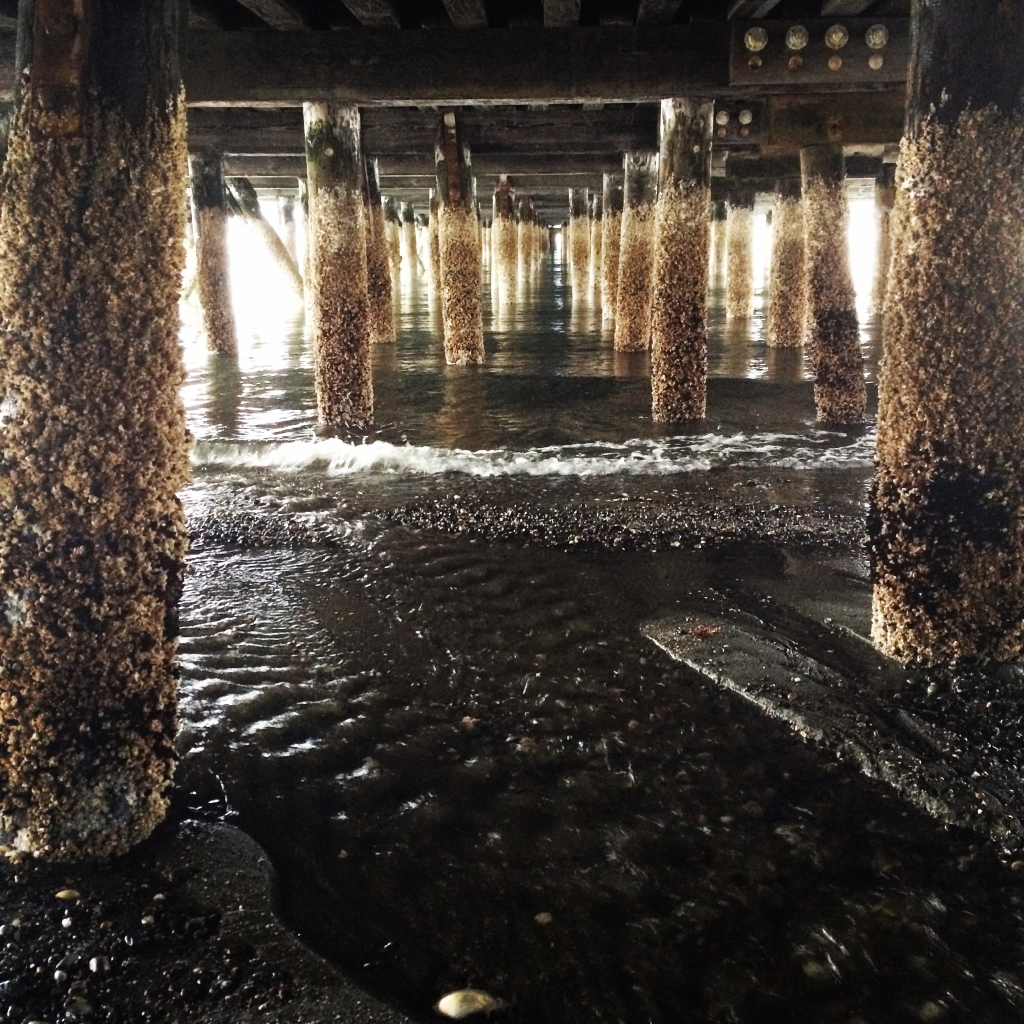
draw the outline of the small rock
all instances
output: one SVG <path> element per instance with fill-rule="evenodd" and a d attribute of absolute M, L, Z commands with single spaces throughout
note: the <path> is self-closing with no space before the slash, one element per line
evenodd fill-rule
<path fill-rule="evenodd" d="M 76 900 L 80 898 L 80 895 L 78 891 L 71 889 L 64 889 L 56 893 L 56 898 L 63 900 Z"/>
<path fill-rule="evenodd" d="M 91 1005 L 84 998 L 76 996 L 69 1000 L 68 1008 L 73 1015 L 79 1018 L 86 1018 L 92 1016 L 93 1011 Z"/>
<path fill-rule="evenodd" d="M 58 969 L 54 971 L 54 981 L 58 984 L 62 984 L 67 981 L 68 976 L 66 971 Z"/>
<path fill-rule="evenodd" d="M 166 900 L 166 896 L 161 893 L 157 893 L 151 898 L 155 902 L 161 902 Z"/>
<path fill-rule="evenodd" d="M 927 1024 L 933 1024 L 944 1021 L 948 1018 L 949 1014 L 947 1008 L 933 1001 L 928 1001 L 921 1006 L 918 1012 L 919 1019 Z"/>
<path fill-rule="evenodd" d="M 829 969 L 823 964 L 815 960 L 807 960 L 802 965 L 802 969 L 805 976 L 812 981 L 824 981 L 830 977 Z"/>
<path fill-rule="evenodd" d="M 468 715 L 462 718 L 460 722 L 460 728 L 466 732 L 474 732 L 479 723 L 479 719 Z"/>
<path fill-rule="evenodd" d="M 141 923 L 144 925 L 151 925 L 155 923 L 155 917 L 150 914 L 146 914 L 141 919 Z"/>
<path fill-rule="evenodd" d="M 540 925 L 545 926 L 549 924 L 553 921 L 553 915 L 548 912 L 541 912 L 536 914 L 534 918 L 535 922 Z"/>
<path fill-rule="evenodd" d="M 71 927 L 73 922 L 70 917 L 63 918 L 61 923 L 63 928 L 67 929 Z"/>
<path fill-rule="evenodd" d="M 94 973 L 102 973 L 110 970 L 110 961 L 108 957 L 104 956 L 90 958 L 89 965 L 89 970 Z"/>
<path fill-rule="evenodd" d="M 1010 865 L 1010 869 L 1015 872 L 1024 872 L 1024 860 L 1014 860 Z"/>
<path fill-rule="evenodd" d="M 489 1013 L 503 1008 L 507 1005 L 502 1001 L 483 991 L 471 989 L 464 989 L 447 994 L 436 1004 L 435 1009 L 439 1014 L 456 1019 L 461 1019 L 477 1013 Z"/>

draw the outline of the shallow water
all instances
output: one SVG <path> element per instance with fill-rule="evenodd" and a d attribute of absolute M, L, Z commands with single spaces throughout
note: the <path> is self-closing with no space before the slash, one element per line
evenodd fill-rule
<path fill-rule="evenodd" d="M 197 535 L 182 608 L 181 813 L 231 817 L 266 847 L 279 871 L 281 912 L 310 944 L 419 1020 L 446 990 L 474 985 L 508 1001 L 502 1020 L 540 1022 L 1019 1020 L 1024 1003 L 1022 883 L 975 836 L 946 829 L 666 657 L 640 634 L 641 624 L 662 612 L 713 607 L 773 616 L 805 646 L 823 615 L 864 634 L 871 589 L 856 537 L 871 468 L 872 428 L 841 433 L 817 428 L 804 353 L 768 353 L 760 316 L 747 326 L 725 322 L 718 289 L 712 296 L 709 420 L 682 434 L 651 425 L 647 356 L 616 356 L 595 308 L 569 302 L 563 268 L 549 261 L 512 311 L 485 309 L 487 364 L 479 369 L 444 365 L 436 310 L 418 279 L 403 282 L 398 343 L 373 352 L 378 429 L 366 439 L 316 434 L 310 362 L 299 310 L 243 294 L 241 356 L 236 366 L 204 354 L 193 339 L 194 310 L 186 310 L 186 404 L 196 441 L 193 483 L 183 497 Z M 707 509 L 706 544 L 670 526 L 681 509 Z M 462 533 L 416 528 L 439 510 L 468 509 Z M 862 338 L 870 381 L 877 365 L 877 329 L 866 319 Z M 504 510 L 511 540 L 488 540 L 481 521 Z"/>

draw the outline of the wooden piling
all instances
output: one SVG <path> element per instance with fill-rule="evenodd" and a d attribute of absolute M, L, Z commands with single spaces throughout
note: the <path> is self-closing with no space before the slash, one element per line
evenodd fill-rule
<path fill-rule="evenodd" d="M 399 286 L 399 278 L 401 267 L 401 221 L 398 202 L 393 197 L 388 197 L 383 200 L 383 209 L 385 221 L 385 234 L 389 267 L 391 275 L 393 291 L 397 291 Z"/>
<path fill-rule="evenodd" d="M 500 175 L 494 194 L 492 228 L 499 301 L 505 304 L 513 302 L 515 298 L 518 263 L 518 229 L 515 218 L 515 194 L 506 175 Z"/>
<path fill-rule="evenodd" d="M 605 174 L 603 178 L 602 257 L 601 290 L 602 319 L 606 321 L 614 321 L 616 314 L 623 200 L 623 178 L 619 175 Z"/>
<path fill-rule="evenodd" d="M 246 222 L 265 245 L 273 261 L 296 294 L 301 298 L 304 293 L 303 279 L 295 262 L 281 237 L 262 213 L 257 193 L 251 183 L 245 177 L 235 177 L 228 185 Z"/>
<path fill-rule="evenodd" d="M 569 204 L 568 239 L 568 252 L 570 279 L 573 301 L 580 299 L 586 294 L 589 283 L 590 241 L 589 218 L 589 193 L 587 189 L 571 188 L 568 190 Z"/>
<path fill-rule="evenodd" d="M 728 205 L 724 200 L 714 202 L 713 210 L 713 253 L 710 271 L 712 281 L 717 283 L 725 273 L 726 269 L 727 237 L 728 233 L 727 227 Z"/>
<path fill-rule="evenodd" d="M 590 274 L 588 282 L 588 290 L 600 299 L 600 285 L 602 269 L 603 243 L 603 195 L 596 192 L 590 196 L 589 211 L 590 233 L 590 253 L 589 264 Z"/>
<path fill-rule="evenodd" d="M 117 855 L 146 837 L 164 816 L 177 754 L 176 646 L 187 532 L 177 493 L 189 480 L 188 438 L 179 388 L 184 377 L 179 340 L 178 296 L 184 259 L 186 155 L 177 0 L 93 0 L 54 37 L 36 38 L 32 4 L 22 4 L 19 13 L 19 104 L 2 175 L 3 215 L 0 219 L 0 394 L 4 394 L 0 479 L 0 591 L 4 600 L 0 645 L 0 851 L 10 858 L 99 859 Z"/>
<path fill-rule="evenodd" d="M 530 197 L 522 197 L 519 202 L 518 247 L 518 277 L 521 282 L 527 281 L 538 262 L 534 203 Z"/>
<path fill-rule="evenodd" d="M 457 114 L 449 111 L 441 117 L 435 151 L 437 186 L 440 199 L 439 232 L 442 314 L 446 362 L 465 365 L 482 363 L 484 356 L 482 313 L 480 297 L 481 271 L 480 239 L 473 190 L 469 147 L 463 143 Z"/>
<path fill-rule="evenodd" d="M 435 188 L 429 191 L 428 251 L 429 251 L 428 282 L 431 293 L 435 295 L 439 294 L 440 282 L 440 256 L 438 226 L 438 219 L 440 207 L 439 191 Z"/>
<path fill-rule="evenodd" d="M 726 247 L 727 276 L 726 283 L 726 309 L 728 317 L 738 319 L 748 319 L 754 314 L 753 262 L 754 194 L 742 193 L 730 198 L 726 223 L 727 242 Z"/>
<path fill-rule="evenodd" d="M 657 193 L 658 154 L 627 153 L 624 158 L 624 193 L 614 340 L 614 348 L 619 351 L 643 351 L 648 349 L 650 341 L 650 327 L 651 285 L 654 239 L 655 206 Z"/>
<path fill-rule="evenodd" d="M 706 315 L 711 215 L 710 176 L 714 102 L 689 99 L 662 100 L 660 120 L 659 189 L 656 212 L 651 314 L 652 355 L 651 360 L 653 420 L 675 423 L 704 418 L 706 409 L 707 345 Z"/>
<path fill-rule="evenodd" d="M 401 260 L 402 268 L 408 272 L 412 272 L 416 270 L 419 264 L 416 242 L 416 217 L 415 210 L 412 204 L 402 202 L 400 206 L 401 232 Z"/>
<path fill-rule="evenodd" d="M 364 429 L 372 423 L 373 395 L 371 378 L 366 226 L 359 110 L 353 106 L 317 102 L 303 104 L 308 189 L 312 229 L 311 277 L 314 378 L 318 415 L 321 424 Z"/>
<path fill-rule="evenodd" d="M 896 163 L 884 163 L 875 184 L 875 204 L 878 234 L 877 255 L 872 296 L 874 309 L 880 314 L 884 308 L 892 253 L 891 236 L 891 216 L 896 196 L 895 180 L 896 174 Z"/>
<path fill-rule="evenodd" d="M 366 224 L 367 283 L 369 340 L 371 344 L 390 344 L 396 341 L 391 277 L 388 262 L 388 245 L 386 236 L 384 214 L 380 193 L 378 164 L 376 158 L 363 157 L 364 196 Z"/>
<path fill-rule="evenodd" d="M 298 256 L 296 236 L 295 213 L 295 201 L 291 196 L 281 197 L 279 210 L 281 229 L 281 238 L 294 263 L 298 268 Z"/>
<path fill-rule="evenodd" d="M 227 246 L 227 199 L 220 156 L 193 156 L 189 162 L 197 267 L 197 287 L 207 344 L 210 351 L 233 358 L 237 353 L 237 334 L 231 298 Z"/>
<path fill-rule="evenodd" d="M 768 308 L 766 322 L 766 344 L 773 348 L 799 347 L 803 344 L 807 313 L 807 296 L 803 205 L 799 184 L 780 184 L 776 194 L 772 224 L 772 246 L 770 266 Z"/>
<path fill-rule="evenodd" d="M 907 123 L 901 149 L 892 226 L 892 256 L 884 318 L 885 353 L 880 373 L 877 460 L 868 529 L 874 588 L 872 636 L 882 651 L 903 661 L 935 665 L 967 661 L 998 662 L 1018 659 L 1024 650 L 1024 456 L 1024 262 L 1021 258 L 1021 228 L 1024 218 L 1024 5 L 990 0 L 959 4 L 921 0 L 915 4 Z"/>
<path fill-rule="evenodd" d="M 814 393 L 818 421 L 831 424 L 854 424 L 864 421 L 866 394 L 856 306 L 847 248 L 847 206 L 845 192 L 845 162 L 841 145 L 827 144 L 801 150 L 801 166 L 805 229 L 808 302 L 811 354 L 815 377 Z"/>

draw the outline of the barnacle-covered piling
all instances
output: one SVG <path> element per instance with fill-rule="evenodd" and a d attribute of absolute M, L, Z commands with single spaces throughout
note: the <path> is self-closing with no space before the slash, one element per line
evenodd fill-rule
<path fill-rule="evenodd" d="M 799 185 L 780 185 L 773 210 L 771 256 L 769 278 L 769 296 L 766 329 L 766 342 L 770 348 L 800 347 L 803 343 L 807 311 L 807 299 L 803 208 Z"/>
<path fill-rule="evenodd" d="M 372 422 L 373 398 L 371 374 L 365 202 L 363 196 L 363 171 L 360 147 L 360 121 L 358 107 L 317 102 L 304 104 L 307 170 L 312 228 L 311 274 L 314 380 L 319 420 L 322 424 L 364 428 Z"/>
<path fill-rule="evenodd" d="M 874 575 L 873 638 L 882 651 L 905 662 L 940 664 L 965 660 L 1004 661 L 1020 658 L 1024 646 L 1024 367 L 1024 263 L 1020 255 L 1024 215 L 1024 6 L 988 0 L 956 5 L 924 0 L 915 7 L 917 48 L 898 172 L 892 235 L 893 254 L 884 316 L 885 350 L 879 385 L 877 464 L 869 518 L 869 547 Z"/>
<path fill-rule="evenodd" d="M 505 304 L 514 303 L 518 268 L 518 228 L 515 217 L 515 194 L 506 175 L 500 175 L 494 194 L 492 228 L 499 301 Z"/>
<path fill-rule="evenodd" d="M 298 257 L 295 218 L 295 200 L 290 196 L 280 198 L 279 212 L 281 228 L 281 239 L 297 268 L 298 266 Z"/>
<path fill-rule="evenodd" d="M 606 321 L 614 321 L 616 313 L 623 200 L 623 181 L 621 175 L 605 174 L 603 180 L 601 295 L 602 319 Z"/>
<path fill-rule="evenodd" d="M 590 276 L 588 282 L 588 290 L 600 300 L 600 286 L 602 270 L 603 246 L 603 194 L 596 192 L 590 198 L 589 212 L 590 228 L 590 256 L 589 260 Z"/>
<path fill-rule="evenodd" d="M 438 219 L 440 207 L 440 201 L 437 189 L 429 189 L 429 214 L 427 243 L 429 256 L 428 271 L 428 285 L 431 296 L 435 297 L 439 294 L 440 282 L 440 256 L 438 226 Z"/>
<path fill-rule="evenodd" d="M 222 170 L 222 162 L 220 156 L 193 156 L 189 161 L 193 224 L 195 236 L 197 287 L 207 345 L 212 352 L 230 356 L 237 355 L 237 334 L 231 299 L 227 246 L 227 199 Z"/>
<path fill-rule="evenodd" d="M 249 180 L 243 177 L 237 177 L 231 180 L 229 187 L 243 216 L 254 232 L 264 243 L 273 261 L 296 294 L 302 298 L 304 291 L 303 280 L 297 265 L 279 234 L 262 213 L 257 193 Z"/>
<path fill-rule="evenodd" d="M 401 258 L 401 219 L 398 201 L 391 197 L 385 197 L 382 202 L 385 224 L 385 234 L 387 255 L 393 290 L 397 290 L 402 263 Z"/>
<path fill-rule="evenodd" d="M 419 262 L 416 240 L 416 216 L 413 204 L 402 202 L 400 206 L 401 230 L 401 261 L 402 269 L 408 272 L 412 272 L 418 268 Z"/>
<path fill-rule="evenodd" d="M 614 339 L 614 348 L 619 351 L 645 351 L 650 345 L 650 306 L 658 159 L 657 154 L 627 153 L 624 158 L 624 196 Z"/>
<path fill-rule="evenodd" d="M 674 423 L 703 418 L 706 410 L 707 343 L 706 314 L 711 207 L 710 166 L 714 103 L 672 98 L 662 101 L 660 122 L 659 189 L 656 212 L 651 311 L 651 368 L 653 420 Z"/>
<path fill-rule="evenodd" d="M 590 242 L 590 230 L 588 206 L 589 194 L 588 189 L 570 188 L 568 194 L 570 214 L 568 224 L 568 252 L 571 288 L 573 301 L 579 301 L 586 295 L 589 284 Z"/>
<path fill-rule="evenodd" d="M 726 225 L 726 311 L 729 318 L 748 319 L 753 315 L 754 305 L 753 261 L 754 194 L 739 194 L 729 201 Z"/>
<path fill-rule="evenodd" d="M 714 201 L 713 208 L 713 247 L 710 272 L 711 280 L 718 283 L 726 270 L 727 239 L 728 231 L 727 227 L 728 205 L 725 200 Z"/>
<path fill-rule="evenodd" d="M 818 421 L 834 424 L 852 424 L 864 421 L 866 394 L 856 306 L 847 248 L 847 208 L 845 192 L 845 162 L 841 145 L 826 144 L 802 149 L 801 166 L 805 228 L 808 308 L 812 362 L 815 376 L 814 393 Z"/>
<path fill-rule="evenodd" d="M 896 163 L 883 163 L 875 185 L 875 203 L 878 233 L 877 254 L 872 296 L 874 309 L 880 313 L 884 309 L 892 253 L 891 236 L 891 216 L 895 201 L 895 185 Z"/>
<path fill-rule="evenodd" d="M 535 220 L 534 203 L 530 197 L 522 197 L 519 202 L 518 247 L 518 277 L 521 282 L 526 282 L 538 263 L 537 244 L 537 236 Z"/>
<path fill-rule="evenodd" d="M 481 299 L 481 265 L 480 234 L 473 188 L 469 149 L 462 141 L 457 115 L 449 111 L 442 116 L 435 152 L 437 187 L 440 198 L 439 231 L 442 314 L 446 362 L 465 365 L 483 363 L 484 354 Z"/>
<path fill-rule="evenodd" d="M 184 259 L 186 158 L 184 104 L 177 47 L 177 4 L 167 0 L 93 0 L 66 39 L 74 58 L 62 63 L 60 47 L 34 47 L 32 5 L 20 6 L 24 85 L 2 176 L 3 214 L 0 220 L 0 386 L 4 445 L 0 446 L 0 684 L 0 853 L 57 860 L 94 859 L 119 854 L 148 835 L 164 816 L 175 763 L 177 611 L 187 535 L 177 491 L 188 479 L 188 436 L 178 389 L 183 379 L 177 305 Z M 141 50 L 137 33 L 157 45 Z"/>
<path fill-rule="evenodd" d="M 379 172 L 376 158 L 364 157 L 364 193 L 366 224 L 367 282 L 369 336 L 371 344 L 388 344 L 395 342 L 395 330 L 391 276 L 389 267 L 384 215 L 379 186 Z"/>

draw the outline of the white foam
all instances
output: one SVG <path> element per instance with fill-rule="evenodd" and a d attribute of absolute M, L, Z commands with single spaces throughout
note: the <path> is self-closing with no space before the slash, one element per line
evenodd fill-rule
<path fill-rule="evenodd" d="M 849 468 L 870 466 L 875 440 L 870 435 L 846 444 L 847 438 L 819 430 L 801 435 L 764 433 L 723 435 L 711 434 L 654 440 L 636 439 L 623 443 L 598 442 L 520 450 L 499 449 L 478 451 L 413 445 L 397 445 L 381 440 L 355 444 L 336 438 L 241 444 L 202 442 L 195 447 L 191 461 L 196 469 L 221 471 L 257 469 L 287 474 L 318 472 L 331 476 L 362 474 L 436 475 L 458 473 L 478 477 L 521 476 L 568 476 L 657 475 L 704 471 L 721 466 L 751 467 L 770 466 L 793 469 Z"/>

